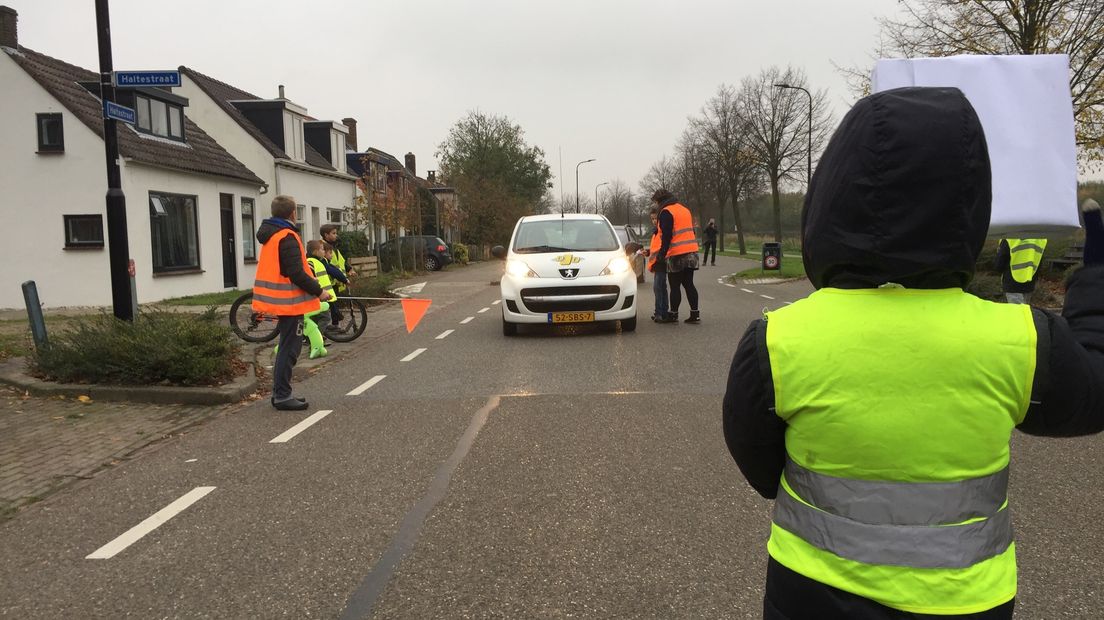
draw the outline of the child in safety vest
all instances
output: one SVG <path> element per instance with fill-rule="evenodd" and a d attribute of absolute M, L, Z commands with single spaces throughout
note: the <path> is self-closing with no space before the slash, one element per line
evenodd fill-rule
<path fill-rule="evenodd" d="M 304 334 L 310 343 L 310 359 L 328 356 L 328 352 L 324 345 L 322 330 L 326 328 L 330 322 L 329 303 L 322 301 L 320 310 L 304 315 Z M 328 262 L 326 258 L 326 243 L 320 240 L 310 240 L 306 246 L 307 260 L 313 271 L 314 276 L 322 287 L 324 291 L 333 294 L 333 282 L 327 270 Z"/>

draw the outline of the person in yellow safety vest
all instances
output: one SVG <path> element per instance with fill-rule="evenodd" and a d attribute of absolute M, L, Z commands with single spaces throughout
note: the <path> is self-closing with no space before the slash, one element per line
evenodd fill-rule
<path fill-rule="evenodd" d="M 769 541 L 763 613 L 767 619 L 828 618 L 1012 618 L 1017 590 L 1017 572 L 1008 488 L 1011 432 L 1051 436 L 1087 435 L 1104 431 L 1104 255 L 1072 275 L 1062 316 L 1028 306 L 992 303 L 965 292 L 988 232 L 992 193 L 988 150 L 981 123 L 966 97 L 957 88 L 899 88 L 864 97 L 849 111 L 831 139 L 812 178 L 802 213 L 803 263 L 815 293 L 754 320 L 740 340 L 731 365 L 722 410 L 724 439 L 743 476 L 760 495 L 775 500 Z"/>
<path fill-rule="evenodd" d="M 332 224 L 325 224 L 319 228 L 321 238 L 332 247 L 333 256 L 330 261 L 331 265 L 344 274 L 341 278 L 337 278 L 334 284 L 334 297 L 348 295 L 348 279 L 357 276 L 356 271 L 349 266 L 346 258 L 338 247 L 339 226 Z M 343 319 L 337 304 L 331 304 L 331 327 L 337 326 Z"/>
<path fill-rule="evenodd" d="M 324 345 L 322 333 L 329 324 L 330 318 L 330 303 L 322 302 L 319 310 L 304 315 L 304 334 L 310 343 L 310 359 L 328 356 L 328 352 Z M 325 292 L 333 294 L 334 283 L 327 271 L 327 262 L 325 258 L 327 243 L 320 240 L 311 240 L 307 245 L 308 263 L 312 270 L 313 275 Z"/>
<path fill-rule="evenodd" d="M 1026 303 L 1034 289 L 1038 272 L 1047 243 L 1047 239 L 1001 239 L 994 265 L 1002 274 L 1002 287 L 1008 303 Z"/>
<path fill-rule="evenodd" d="M 256 237 L 261 245 L 253 291 L 252 307 L 255 312 L 277 317 L 279 340 L 273 368 L 273 386 L 271 403 L 277 410 L 303 410 L 309 406 L 306 400 L 292 396 L 291 380 L 293 369 L 302 347 L 303 315 L 319 310 L 322 301 L 328 301 L 331 297 L 308 272 L 310 269 L 296 225 L 296 203 L 293 197 L 280 195 L 272 199 L 271 217 L 264 220 L 258 228 Z"/>

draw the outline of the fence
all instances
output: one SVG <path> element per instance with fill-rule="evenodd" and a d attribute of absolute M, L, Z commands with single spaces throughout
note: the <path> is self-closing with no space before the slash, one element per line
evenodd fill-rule
<path fill-rule="evenodd" d="M 379 275 L 378 261 L 378 257 L 358 257 L 349 259 L 348 263 L 359 275 L 367 277 L 373 277 Z"/>

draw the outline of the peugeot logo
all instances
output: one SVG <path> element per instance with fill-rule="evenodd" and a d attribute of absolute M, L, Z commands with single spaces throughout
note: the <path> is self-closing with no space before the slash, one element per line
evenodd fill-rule
<path fill-rule="evenodd" d="M 577 268 L 569 268 L 567 269 L 560 269 L 559 271 L 563 279 L 572 279 L 576 278 L 580 270 Z"/>

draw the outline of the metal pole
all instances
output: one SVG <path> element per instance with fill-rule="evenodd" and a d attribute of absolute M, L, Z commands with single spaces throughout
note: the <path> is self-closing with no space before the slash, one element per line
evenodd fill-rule
<path fill-rule="evenodd" d="M 48 344 L 48 338 L 42 310 L 37 291 L 36 285 L 34 281 L 27 281 L 22 284 L 22 288 L 33 340 L 38 351 L 42 351 Z"/>
<path fill-rule="evenodd" d="M 579 168 L 582 164 L 592 162 L 596 160 L 594 158 L 586 160 L 577 163 L 576 168 L 576 212 L 580 214 L 579 184 Z"/>
<path fill-rule="evenodd" d="M 106 197 L 106 208 L 109 250 L 109 265 L 114 317 L 128 321 L 133 320 L 132 299 L 132 284 L 128 273 L 129 255 L 125 196 L 121 188 L 116 122 L 104 116 L 104 139 L 108 186 Z M 113 73 L 108 0 L 95 0 L 99 53 L 101 102 L 104 107 L 108 101 L 114 103 Z"/>
<path fill-rule="evenodd" d="M 598 190 L 599 187 L 606 185 L 608 185 L 608 182 L 604 182 L 599 184 L 595 187 L 595 214 L 599 213 Z"/>

